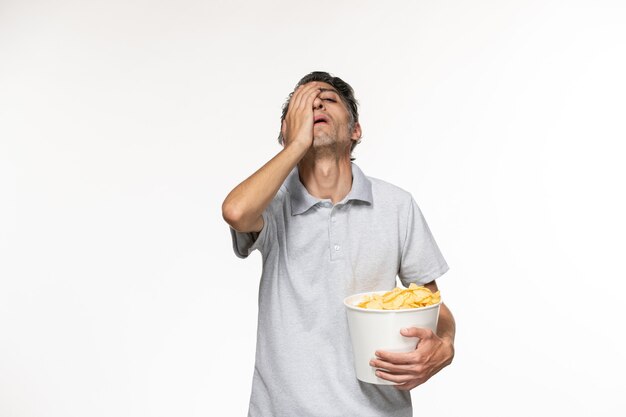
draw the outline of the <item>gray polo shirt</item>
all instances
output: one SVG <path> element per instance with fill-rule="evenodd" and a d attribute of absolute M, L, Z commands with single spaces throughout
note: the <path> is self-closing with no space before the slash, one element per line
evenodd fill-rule
<path fill-rule="evenodd" d="M 310 195 L 300 181 L 297 168 L 293 170 L 263 214 L 264 226 L 260 234 L 240 233 L 231 229 L 235 254 L 245 259 L 256 248 L 262 253 L 263 267 L 260 285 L 256 359 L 249 410 L 249 417 L 370 416 L 412 416 L 411 394 L 389 387 L 358 382 L 355 375 L 352 349 L 343 299 L 355 293 L 394 289 L 397 275 L 405 286 L 412 282 L 422 285 L 435 280 L 449 269 L 415 201 L 409 193 L 386 182 L 365 176 L 356 165 L 352 164 L 353 181 L 351 191 L 343 200 L 333 206 L 330 200 L 319 199 Z"/>

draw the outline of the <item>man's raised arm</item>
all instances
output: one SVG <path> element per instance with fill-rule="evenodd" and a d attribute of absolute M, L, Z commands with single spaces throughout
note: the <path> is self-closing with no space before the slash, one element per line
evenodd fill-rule
<path fill-rule="evenodd" d="M 301 86 L 294 92 L 289 103 L 288 111 L 281 127 L 285 142 L 284 148 L 272 159 L 231 191 L 223 202 L 222 209 L 223 218 L 234 229 L 240 232 L 259 232 L 264 227 L 262 213 L 272 200 L 290 172 L 304 156 L 312 144 L 313 140 L 313 102 L 320 93 L 319 83 L 312 82 Z"/>

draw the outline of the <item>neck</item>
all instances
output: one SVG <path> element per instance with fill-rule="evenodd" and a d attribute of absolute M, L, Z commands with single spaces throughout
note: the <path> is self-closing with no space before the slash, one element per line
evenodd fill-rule
<path fill-rule="evenodd" d="M 330 199 L 334 205 L 343 199 L 350 192 L 352 185 L 352 168 L 349 156 L 341 158 L 326 158 L 318 159 L 305 157 L 298 165 L 300 180 L 311 195 L 321 199 Z"/>

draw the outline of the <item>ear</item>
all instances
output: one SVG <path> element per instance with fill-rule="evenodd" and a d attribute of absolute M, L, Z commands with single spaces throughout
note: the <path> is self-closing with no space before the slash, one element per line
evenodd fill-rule
<path fill-rule="evenodd" d="M 351 136 L 351 140 L 358 141 L 361 139 L 362 134 L 362 130 L 359 122 L 356 122 L 353 129 Z"/>

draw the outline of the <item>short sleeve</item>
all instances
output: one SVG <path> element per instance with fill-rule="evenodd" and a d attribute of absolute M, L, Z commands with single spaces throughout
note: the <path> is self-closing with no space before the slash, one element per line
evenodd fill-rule
<path fill-rule="evenodd" d="M 415 283 L 419 285 L 424 285 L 438 278 L 450 269 L 449 268 L 433 237 L 431 232 L 415 200 L 412 197 L 407 222 L 407 232 L 405 241 L 402 249 L 400 269 L 398 275 L 403 285 L 407 286 L 411 283 Z"/>
<path fill-rule="evenodd" d="M 259 249 L 262 253 L 264 244 L 270 231 L 275 227 L 275 221 L 266 209 L 262 214 L 264 224 L 262 230 L 257 233 L 245 233 L 236 231 L 231 227 L 230 229 L 234 253 L 240 258 L 247 258 L 254 250 Z"/>

